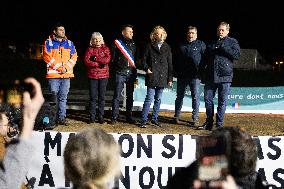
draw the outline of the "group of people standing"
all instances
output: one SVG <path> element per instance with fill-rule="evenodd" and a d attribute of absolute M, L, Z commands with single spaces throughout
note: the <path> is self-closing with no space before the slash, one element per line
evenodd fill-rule
<path fill-rule="evenodd" d="M 233 76 L 233 61 L 240 58 L 240 47 L 237 40 L 228 36 L 230 29 L 229 23 L 221 22 L 217 28 L 217 39 L 206 45 L 203 41 L 197 39 L 197 28 L 195 27 L 189 26 L 187 32 L 187 40 L 184 44 L 180 45 L 176 69 L 177 75 L 177 97 L 175 101 L 175 122 L 179 124 L 179 119 L 186 87 L 189 86 L 190 88 L 192 99 L 192 122 L 195 127 L 207 130 L 212 130 L 214 121 L 214 105 L 213 100 L 217 90 L 218 92 L 218 103 L 215 126 L 218 128 L 223 126 L 224 116 L 226 108 L 227 100 Z M 204 85 L 204 97 L 206 112 L 206 121 L 200 128 L 199 121 L 199 116 L 200 94 L 199 90 L 201 81 Z"/>
<path fill-rule="evenodd" d="M 137 67 L 142 68 L 146 73 L 145 84 L 147 87 L 147 91 L 141 115 L 140 127 L 145 129 L 151 104 L 154 101 L 153 111 L 150 123 L 161 128 L 158 118 L 163 90 L 168 87 L 172 87 L 174 71 L 176 72 L 177 80 L 177 96 L 175 102 L 175 122 L 178 123 L 186 88 L 188 86 L 190 87 L 192 99 L 192 121 L 195 127 L 199 127 L 200 82 L 206 83 L 204 87 L 206 114 L 206 121 L 199 129 L 211 130 L 214 122 L 214 105 L 213 100 L 218 89 L 218 103 L 215 126 L 220 128 L 223 124 L 227 100 L 233 76 L 233 61 L 240 57 L 240 47 L 237 40 L 228 36 L 230 28 L 229 24 L 225 22 L 221 22 L 217 28 L 217 39 L 207 45 L 202 41 L 197 39 L 197 28 L 192 26 L 187 28 L 186 42 L 180 45 L 174 70 L 173 65 L 173 57 L 170 45 L 166 43 L 167 33 L 165 29 L 161 26 L 155 26 L 150 34 L 150 40 L 143 52 L 138 65 L 138 58 L 137 47 L 133 39 L 133 25 L 124 25 L 121 29 L 121 36 L 114 41 L 110 48 L 104 43 L 103 36 L 98 32 L 94 32 L 91 37 L 90 44 L 85 53 L 84 60 L 87 70 L 89 81 L 90 104 L 89 108 L 90 118 L 89 122 L 94 124 L 96 117 L 96 99 L 98 95 L 98 123 L 104 123 L 104 117 L 105 95 L 110 71 L 110 67 L 114 69 L 115 85 L 114 93 L 112 104 L 111 124 L 116 124 L 119 113 L 119 104 L 122 90 L 126 84 L 126 122 L 133 124 L 136 122 L 132 115 L 134 85 L 137 77 Z M 46 41 L 44 45 L 44 60 L 47 64 L 47 77 L 50 91 L 57 94 L 58 102 L 57 124 L 67 125 L 66 119 L 66 105 L 70 84 L 70 78 L 74 76 L 73 71 L 77 58 L 77 53 L 73 43 L 65 37 L 65 26 L 57 25 L 54 29 L 53 33 Z"/>

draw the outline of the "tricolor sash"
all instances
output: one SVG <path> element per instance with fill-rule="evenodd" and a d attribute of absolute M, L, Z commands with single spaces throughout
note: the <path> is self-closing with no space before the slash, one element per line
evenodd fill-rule
<path fill-rule="evenodd" d="M 136 68 L 133 55 L 132 54 L 125 44 L 121 41 L 122 40 L 117 39 L 115 40 L 114 41 L 114 42 L 117 47 L 122 53 L 128 61 L 130 65 L 131 66 L 135 68 Z"/>

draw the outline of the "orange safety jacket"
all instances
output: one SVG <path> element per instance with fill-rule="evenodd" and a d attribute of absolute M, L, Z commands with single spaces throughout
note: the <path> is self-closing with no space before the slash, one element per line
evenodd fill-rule
<path fill-rule="evenodd" d="M 44 45 L 43 56 L 44 61 L 46 62 L 47 68 L 46 78 L 69 78 L 74 77 L 73 71 L 73 67 L 75 66 L 77 59 L 77 53 L 74 45 L 71 41 L 66 38 L 61 41 L 61 42 L 56 39 L 54 35 L 52 35 L 45 41 Z M 64 68 L 68 71 L 65 73 L 61 73 Z"/>

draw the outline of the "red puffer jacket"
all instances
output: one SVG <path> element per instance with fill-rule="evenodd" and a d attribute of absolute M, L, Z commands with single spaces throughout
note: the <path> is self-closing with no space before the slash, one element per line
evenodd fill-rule
<path fill-rule="evenodd" d="M 109 64 L 111 57 L 109 48 L 105 45 L 101 45 L 100 47 L 95 47 L 91 46 L 87 48 L 84 59 L 85 64 L 87 67 L 87 72 L 88 78 L 97 79 L 105 78 L 109 78 Z"/>

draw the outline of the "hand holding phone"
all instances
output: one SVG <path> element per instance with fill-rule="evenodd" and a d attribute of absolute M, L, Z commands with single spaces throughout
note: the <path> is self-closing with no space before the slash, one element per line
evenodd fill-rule
<path fill-rule="evenodd" d="M 22 100 L 23 96 L 24 86 L 23 87 L 19 80 L 17 80 L 13 82 L 1 83 L 0 86 L 0 104 L 3 105 L 5 104 L 16 108 L 20 108 L 22 104 Z"/>
<path fill-rule="evenodd" d="M 228 135 L 210 136 L 212 135 L 208 136 L 202 136 L 198 137 L 197 142 L 197 149 L 198 173 L 198 178 L 201 182 L 203 187 L 201 188 L 207 188 L 206 186 L 212 181 L 214 181 L 225 180 L 227 175 L 229 174 L 229 167 L 230 145 L 230 139 Z"/>
<path fill-rule="evenodd" d="M 20 137 L 24 139 L 26 139 L 30 137 L 32 133 L 32 131 L 34 127 L 34 123 L 37 115 L 41 107 L 44 102 L 44 98 L 42 92 L 40 83 L 34 78 L 27 78 L 23 81 L 27 84 L 25 85 L 28 86 L 32 87 L 32 91 L 25 91 L 23 94 L 23 128 Z"/>
<path fill-rule="evenodd" d="M 40 83 L 33 78 L 28 78 L 23 81 L 16 80 L 12 82 L 4 82 L 0 83 L 0 112 L 5 114 L 9 120 L 9 127 L 12 127 L 11 132 L 8 132 L 10 138 L 14 137 L 21 131 L 23 131 L 21 135 L 30 136 L 31 133 L 29 128 L 33 129 L 35 119 L 38 112 L 44 100 L 40 86 Z M 26 132 L 28 134 L 22 134 Z M 24 127 L 22 130 L 22 125 Z"/>
<path fill-rule="evenodd" d="M 6 141 L 8 141 L 18 135 L 21 129 L 22 116 L 22 112 L 23 96 L 24 87 L 19 80 L 15 80 L 15 81 L 8 82 L 4 82 L 4 81 L 0 83 L 0 109 L 1 117 L 6 119 L 1 119 L 3 125 L 4 122 L 5 127 L 1 127 L 1 135 L 8 138 Z M 5 123 L 5 120 L 6 120 L 7 123 Z"/>

